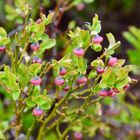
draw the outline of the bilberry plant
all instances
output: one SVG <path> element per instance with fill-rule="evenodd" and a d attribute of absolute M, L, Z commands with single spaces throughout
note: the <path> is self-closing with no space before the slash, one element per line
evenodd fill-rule
<path fill-rule="evenodd" d="M 110 33 L 107 34 L 107 38 L 109 42 L 108 48 L 101 45 L 106 38 L 99 35 L 101 30 L 101 23 L 98 19 L 97 15 L 94 17 L 91 24 L 86 24 L 86 29 L 82 29 L 78 27 L 72 31 L 69 32 L 68 37 L 68 41 L 69 43 L 62 56 L 59 60 L 54 58 L 48 60 L 43 57 L 47 50 L 57 47 L 56 38 L 52 38 L 46 33 L 46 29 L 52 24 L 55 16 L 55 12 L 50 12 L 48 16 L 40 12 L 40 20 L 36 22 L 33 19 L 29 18 L 30 8 L 27 8 L 25 14 L 25 19 L 24 28 L 18 32 L 15 33 L 16 36 L 8 37 L 7 33 L 4 28 L 0 27 L 0 53 L 4 53 L 9 57 L 10 61 L 9 65 L 4 64 L 0 66 L 0 84 L 10 97 L 11 102 L 13 103 L 12 120 L 7 120 L 8 124 L 6 129 L 0 131 L 0 135 L 3 139 L 7 138 L 9 129 L 14 131 L 14 137 L 18 138 L 22 132 L 25 134 L 27 140 L 29 140 L 31 136 L 38 140 L 46 139 L 45 138 L 51 131 L 56 130 L 57 138 L 61 140 L 67 139 L 68 134 L 74 130 L 74 139 L 82 139 L 82 138 L 88 129 L 84 129 L 86 121 L 96 120 L 98 123 L 96 116 L 101 115 L 99 107 L 96 103 L 107 97 L 111 98 L 119 94 L 125 93 L 126 87 L 128 85 L 133 81 L 128 75 L 132 68 L 130 65 L 124 65 L 125 60 L 113 57 L 116 49 L 120 46 L 120 41 L 116 42 L 114 36 Z M 103 52 L 100 56 L 90 62 L 86 59 L 87 49 L 96 52 Z M 32 116 L 32 120 L 30 125 L 25 132 L 24 130 L 25 125 L 24 119 L 28 116 Z M 88 107 L 94 105 L 95 105 L 95 110 L 99 110 L 91 114 L 87 112 Z M 71 106 L 71 104 L 80 101 L 78 100 L 83 100 L 83 102 L 79 102 L 81 106 Z M 88 66 L 93 67 L 88 74 L 87 70 Z M 101 125 L 97 125 L 93 132 L 101 127 Z M 62 131 L 60 127 L 62 124 L 66 126 Z M 37 133 L 35 138 L 32 134 Z M 81 127 L 80 124 L 84 124 Z"/>

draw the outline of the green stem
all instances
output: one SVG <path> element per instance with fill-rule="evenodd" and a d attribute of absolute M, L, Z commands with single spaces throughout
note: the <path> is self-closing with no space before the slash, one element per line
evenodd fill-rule
<path fill-rule="evenodd" d="M 15 104 L 15 109 L 16 117 L 16 126 L 15 124 L 16 132 L 16 137 L 18 137 L 20 133 L 21 127 L 22 126 L 21 123 L 21 116 L 19 108 L 19 106 L 17 106 L 17 108 Z"/>
<path fill-rule="evenodd" d="M 30 140 L 30 137 L 36 125 L 36 119 L 34 119 L 34 120 L 31 127 L 29 128 L 26 136 L 26 140 Z"/>
<path fill-rule="evenodd" d="M 72 98 L 80 96 L 91 91 L 91 89 L 85 89 L 85 90 L 78 92 L 77 92 L 73 94 L 72 95 L 69 100 L 74 99 Z"/>
<path fill-rule="evenodd" d="M 72 125 L 71 123 L 65 130 L 61 136 L 59 140 L 64 140 L 65 137 L 70 130 Z"/>
<path fill-rule="evenodd" d="M 23 50 L 22 49 L 22 53 L 18 62 L 18 65 L 21 63 L 22 59 L 24 56 L 28 47 L 28 45 L 29 41 L 27 41 Z"/>
<path fill-rule="evenodd" d="M 56 122 L 54 122 L 49 126 L 46 128 L 48 130 L 43 133 L 46 133 L 54 128 L 57 124 L 57 122 L 59 122 L 65 117 L 63 116 L 62 116 L 58 119 L 54 121 Z"/>
<path fill-rule="evenodd" d="M 61 133 L 59 128 L 60 122 L 58 121 L 56 125 L 56 130 L 59 137 L 61 137 L 62 134 Z"/>

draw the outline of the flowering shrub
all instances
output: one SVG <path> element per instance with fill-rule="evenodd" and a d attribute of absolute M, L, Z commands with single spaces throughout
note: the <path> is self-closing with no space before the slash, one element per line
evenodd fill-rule
<path fill-rule="evenodd" d="M 73 136 L 76 139 L 82 139 L 86 135 L 93 136 L 96 130 L 101 128 L 108 132 L 108 127 L 99 119 L 102 113 L 99 101 L 107 97 L 111 98 L 119 94 L 125 93 L 126 88 L 133 80 L 128 75 L 132 68 L 132 66 L 128 65 L 123 66 L 126 61 L 112 56 L 120 45 L 120 41 L 116 42 L 114 36 L 110 33 L 107 34 L 107 38 L 109 42 L 109 47 L 102 47 L 103 38 L 99 34 L 101 30 L 101 24 L 96 14 L 91 24 L 86 24 L 86 29 L 82 29 L 78 27 L 74 30 L 69 32 L 67 40 L 67 47 L 63 53 L 63 56 L 58 60 L 53 57 L 48 60 L 44 58 L 44 54 L 48 53 L 48 50 L 52 50 L 52 48 L 57 46 L 56 39 L 51 37 L 46 32 L 47 29 L 53 21 L 55 17 L 55 13 L 51 11 L 47 17 L 42 13 L 40 13 L 40 19 L 36 21 L 29 19 L 30 8 L 26 7 L 25 14 L 24 28 L 14 34 L 15 36 L 8 37 L 4 28 L 0 27 L 0 53 L 7 54 L 10 60 L 10 65 L 4 64 L 0 66 L 0 84 L 5 94 L 10 100 L 10 105 L 8 108 L 9 118 L 2 117 L 0 121 L 0 139 L 5 139 L 11 136 L 7 131 L 12 129 L 13 133 L 11 135 L 16 138 L 20 138 L 24 132 L 27 140 L 29 140 L 32 135 L 34 139 L 42 140 L 42 139 L 47 137 L 54 129 L 56 139 L 68 139 L 68 133 L 73 131 L 75 132 Z M 88 50 L 98 52 L 102 52 L 102 54 L 90 63 L 85 56 Z M 87 72 L 88 67 L 91 67 L 90 72 Z M 27 118 L 31 118 L 31 122 L 27 121 Z M 63 125 L 63 129 L 60 127 Z"/>

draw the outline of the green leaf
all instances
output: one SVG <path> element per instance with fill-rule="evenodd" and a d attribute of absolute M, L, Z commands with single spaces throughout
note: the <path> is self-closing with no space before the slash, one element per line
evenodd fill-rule
<path fill-rule="evenodd" d="M 104 67 L 104 63 L 101 59 L 97 59 L 91 62 L 91 66 L 95 67 L 96 68 L 99 66 Z"/>
<path fill-rule="evenodd" d="M 18 91 L 14 91 L 16 92 L 12 93 L 12 97 L 14 101 L 15 99 L 15 101 L 19 98 L 20 94 L 20 92 Z"/>
<path fill-rule="evenodd" d="M 42 95 L 34 97 L 37 99 L 35 101 L 37 105 L 41 106 L 42 105 L 51 100 L 48 100 L 46 96 Z"/>
<path fill-rule="evenodd" d="M 71 21 L 70 21 L 68 25 L 68 29 L 72 30 L 73 29 L 75 28 L 76 24 L 77 23 L 73 20 Z"/>
<path fill-rule="evenodd" d="M 89 127 L 94 125 L 92 120 L 88 119 L 84 119 L 83 121 L 82 119 L 82 123 L 84 126 L 88 126 Z"/>
<path fill-rule="evenodd" d="M 72 126 L 72 130 L 77 132 L 81 132 L 82 130 L 82 125 L 74 125 L 76 126 Z"/>
<path fill-rule="evenodd" d="M 19 14 L 24 13 L 22 14 L 27 15 L 29 12 L 29 8 L 30 10 L 29 5 L 27 0 L 21 0 L 23 1 L 19 0 L 16 0 L 15 3 L 16 9 L 15 9 Z"/>
<path fill-rule="evenodd" d="M 17 13 L 16 13 L 14 8 L 11 6 L 7 4 L 5 6 L 6 18 L 9 20 L 13 20 L 17 17 Z"/>
<path fill-rule="evenodd" d="M 116 90 L 117 89 L 121 89 L 122 88 L 126 85 L 127 85 L 129 81 L 128 78 L 126 79 L 122 79 L 124 80 L 118 81 L 115 85 Z"/>
<path fill-rule="evenodd" d="M 111 33 L 107 33 L 109 34 L 106 34 L 109 41 L 109 47 L 107 49 L 107 55 L 109 55 L 109 56 L 113 54 L 114 54 L 115 49 L 117 49 L 120 45 L 121 44 L 120 41 L 116 42 L 115 43 L 115 38 L 113 34 Z"/>
<path fill-rule="evenodd" d="M 40 94 L 41 87 L 39 86 L 35 86 L 32 94 L 34 96 L 36 96 Z"/>
<path fill-rule="evenodd" d="M 43 33 L 40 39 L 40 40 L 44 41 L 49 39 L 49 37 L 45 32 L 44 35 Z"/>
<path fill-rule="evenodd" d="M 113 69 L 109 68 L 107 69 L 106 69 L 104 73 L 102 75 L 102 80 L 100 82 L 100 87 L 103 88 L 113 87 L 115 82 L 116 82 L 116 76 L 114 71 L 113 73 Z"/>
<path fill-rule="evenodd" d="M 119 59 L 117 63 L 120 67 L 121 66 L 124 65 L 125 61 L 125 59 Z"/>
<path fill-rule="evenodd" d="M 140 36 L 139 38 L 140 29 L 137 28 L 137 29 L 133 27 L 131 27 L 129 28 L 130 32 L 123 32 L 123 36 L 127 39 L 128 42 L 132 44 L 135 48 L 136 50 L 140 51 L 140 45 L 139 47 L 140 41 Z"/>
<path fill-rule="evenodd" d="M 140 28 L 138 28 L 134 26 L 130 26 L 129 29 L 129 30 L 132 34 L 133 35 L 140 41 L 140 35 L 139 37 L 140 32 Z"/>
<path fill-rule="evenodd" d="M 8 36 L 7 35 L 7 33 L 4 28 L 0 27 L 0 38 Z"/>
<path fill-rule="evenodd" d="M 111 47 L 115 45 L 115 38 L 113 34 L 111 33 L 107 33 L 109 34 L 106 34 L 109 41 L 109 48 L 113 48 Z"/>
<path fill-rule="evenodd" d="M 98 75 L 97 74 L 96 70 L 93 70 L 89 73 L 88 78 L 90 79 L 94 78 Z"/>
<path fill-rule="evenodd" d="M 55 14 L 55 12 L 50 12 L 48 16 L 47 15 L 47 19 L 46 17 L 42 12 L 40 15 L 43 22 L 44 20 L 45 24 L 46 25 L 47 25 L 51 23 L 52 23 L 53 18 Z"/>
<path fill-rule="evenodd" d="M 98 15 L 96 13 L 95 16 L 92 21 L 92 25 L 86 24 L 86 25 L 90 31 L 91 31 L 92 35 L 97 35 L 101 30 L 101 24 L 99 20 L 98 19 Z"/>
<path fill-rule="evenodd" d="M 131 63 L 136 65 L 140 67 L 140 62 L 139 64 L 140 56 L 140 52 L 138 51 L 132 50 L 128 50 L 127 53 L 129 57 L 129 59 Z"/>
<path fill-rule="evenodd" d="M 41 67 L 41 65 L 37 63 L 32 63 L 34 64 L 31 64 L 29 68 L 29 73 L 30 71 L 31 75 L 35 75 L 40 71 Z"/>
<path fill-rule="evenodd" d="M 45 30 L 45 25 L 42 21 L 40 24 L 34 23 L 36 24 L 32 25 L 32 29 L 30 30 L 35 33 L 36 33 L 37 36 L 41 36 L 43 34 Z"/>
<path fill-rule="evenodd" d="M 70 33 L 68 34 L 71 39 L 72 43 L 72 48 L 76 47 L 77 45 L 77 47 L 82 46 L 80 47 L 85 48 L 89 46 L 89 44 L 90 46 L 91 36 L 88 30 L 83 30 L 78 27 L 72 32 L 73 31 L 68 32 Z"/>
<path fill-rule="evenodd" d="M 1 122 L 0 127 L 1 131 L 2 129 L 4 133 L 7 129 L 8 131 L 9 125 L 8 121 L 3 121 L 4 122 Z"/>
<path fill-rule="evenodd" d="M 32 114 L 33 113 L 29 112 L 27 113 L 26 114 L 26 118 L 24 115 L 22 118 L 22 124 L 24 124 L 24 130 L 29 130 L 27 129 L 31 128 L 32 125 L 35 118 Z M 20 138 L 20 140 L 21 140 L 21 139 Z"/>
<path fill-rule="evenodd" d="M 137 40 L 132 34 L 128 32 L 124 32 L 123 35 L 128 41 L 129 42 L 136 48 L 134 49 L 140 50 L 139 41 L 140 43 L 140 41 Z"/>
<path fill-rule="evenodd" d="M 119 41 L 117 42 L 112 46 L 107 49 L 106 54 L 108 56 L 112 55 L 113 53 L 114 55 L 114 51 L 120 46 L 121 42 Z"/>
<path fill-rule="evenodd" d="M 45 110 L 49 110 L 51 107 L 50 103 L 47 102 L 41 105 L 40 106 L 41 109 Z"/>
<path fill-rule="evenodd" d="M 95 44 L 90 47 L 96 52 L 100 52 L 102 49 L 102 45 L 98 44 Z"/>
<path fill-rule="evenodd" d="M 34 96 L 32 97 L 32 101 L 36 104 L 41 108 L 45 110 L 46 110 L 50 109 L 52 102 L 52 101 L 51 97 L 50 97 L 46 95 L 40 94 L 41 95 Z"/>
<path fill-rule="evenodd" d="M 17 75 L 19 79 L 20 85 L 24 90 L 25 86 L 28 86 L 26 85 L 30 82 L 28 81 L 32 78 L 32 74 L 31 76 L 29 69 L 28 71 L 28 68 L 25 64 L 21 63 L 18 68 L 17 71 Z"/>
<path fill-rule="evenodd" d="M 93 92 L 94 93 L 95 93 L 99 92 L 102 88 L 101 89 L 100 84 L 97 84 L 94 89 Z"/>
<path fill-rule="evenodd" d="M 123 67 L 126 73 L 127 73 L 131 71 L 135 70 L 135 66 L 133 65 L 127 65 Z"/>
<path fill-rule="evenodd" d="M 5 45 L 9 43 L 10 41 L 10 40 L 7 36 L 7 34 L 4 28 L 0 27 L 0 46 L 3 45 Z"/>
<path fill-rule="evenodd" d="M 70 58 L 70 55 L 66 54 L 68 55 L 64 55 L 57 63 L 56 59 L 55 61 L 53 60 L 54 65 L 64 67 L 68 69 L 69 69 L 73 68 L 71 56 Z"/>
<path fill-rule="evenodd" d="M 26 105 L 29 107 L 33 107 L 37 104 L 33 101 L 32 102 L 32 97 L 28 97 L 27 99 L 26 97 Z"/>
<path fill-rule="evenodd" d="M 102 75 L 102 80 L 106 82 L 107 82 L 109 78 L 112 73 L 112 69 L 111 68 L 107 68 L 109 69 L 106 69 Z"/>
<path fill-rule="evenodd" d="M 5 139 L 4 133 L 3 135 L 1 128 L 0 130 L 0 139 L 3 140 Z"/>
<path fill-rule="evenodd" d="M 0 74 L 1 80 L 6 86 L 9 90 L 10 88 L 10 93 L 13 94 L 17 94 L 15 95 L 13 95 L 13 97 L 17 95 L 18 94 L 19 94 L 20 89 L 19 88 L 19 83 L 17 81 L 18 79 L 14 73 L 12 73 L 9 66 L 5 66 L 4 69 L 3 75 Z"/>
<path fill-rule="evenodd" d="M 108 86 L 107 82 L 102 80 L 99 85 L 100 88 L 103 89 L 108 88 Z"/>
<path fill-rule="evenodd" d="M 0 45 L 5 45 L 9 43 L 10 42 L 10 38 L 9 38 L 3 37 L 5 38 L 0 38 Z"/>
<path fill-rule="evenodd" d="M 40 45 L 39 54 L 41 54 L 47 49 L 49 49 L 55 46 L 56 42 L 56 40 L 54 39 L 46 39 L 48 40 L 44 40 Z"/>
<path fill-rule="evenodd" d="M 75 58 L 73 62 L 74 62 L 76 67 L 78 67 L 77 71 L 79 71 L 79 73 L 85 74 L 86 72 L 87 66 L 87 62 L 83 57 L 79 58 L 76 56 L 74 56 Z M 76 60 L 76 61 L 75 62 L 75 60 Z"/>
<path fill-rule="evenodd" d="M 139 60 L 140 58 L 140 44 L 139 46 L 140 42 L 140 38 L 139 33 L 140 35 L 140 29 L 133 26 L 130 26 L 129 31 L 128 32 L 124 32 L 123 35 L 128 41 L 129 42 L 135 47 L 135 50 L 128 50 L 127 52 L 131 63 L 137 65 L 139 68 L 140 66 Z"/>

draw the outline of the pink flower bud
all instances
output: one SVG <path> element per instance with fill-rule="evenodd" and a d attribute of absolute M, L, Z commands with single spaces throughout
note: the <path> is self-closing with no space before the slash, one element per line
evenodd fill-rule
<path fill-rule="evenodd" d="M 92 42 L 95 44 L 101 44 L 103 40 L 103 37 L 102 37 L 98 35 L 97 35 L 92 38 Z"/>
<path fill-rule="evenodd" d="M 37 117 L 39 117 L 45 112 L 43 110 L 38 108 L 34 108 L 32 112 L 33 115 Z"/>
<path fill-rule="evenodd" d="M 116 57 L 113 57 L 109 59 L 108 64 L 110 66 L 115 66 L 117 64 L 118 60 Z"/>
<path fill-rule="evenodd" d="M 60 68 L 59 75 L 62 76 L 64 76 L 66 73 L 67 72 L 65 68 L 61 67 Z"/>
<path fill-rule="evenodd" d="M 107 95 L 108 97 L 108 91 L 104 89 L 103 89 L 99 91 L 98 94 L 98 95 L 106 97 Z"/>
<path fill-rule="evenodd" d="M 38 43 L 33 43 L 33 45 L 32 43 L 30 47 L 32 51 L 37 51 L 39 48 L 40 47 Z"/>
<path fill-rule="evenodd" d="M 82 11 L 85 7 L 85 4 L 83 3 L 81 3 L 76 6 L 76 7 L 78 11 Z"/>
<path fill-rule="evenodd" d="M 110 89 L 106 91 L 108 92 L 107 95 L 107 96 L 112 97 L 114 97 L 116 95 L 114 94 L 112 89 Z"/>
<path fill-rule="evenodd" d="M 75 132 L 74 135 L 75 140 L 81 140 L 83 138 L 83 134 L 80 132 Z"/>
<path fill-rule="evenodd" d="M 77 83 L 80 84 L 86 84 L 88 80 L 85 76 L 81 75 L 77 78 Z"/>
<path fill-rule="evenodd" d="M 138 129 L 135 131 L 135 135 L 137 136 L 138 139 L 140 136 L 140 129 Z"/>
<path fill-rule="evenodd" d="M 5 47 L 4 46 L 0 46 L 0 52 L 4 52 L 5 51 Z"/>
<path fill-rule="evenodd" d="M 30 82 L 33 86 L 37 85 L 40 85 L 42 81 L 43 80 L 39 77 L 38 76 L 34 77 L 33 80 L 32 78 Z"/>
<path fill-rule="evenodd" d="M 43 21 L 39 18 L 39 19 L 36 20 L 36 23 L 39 24 Z"/>
<path fill-rule="evenodd" d="M 69 91 L 70 87 L 68 85 L 64 87 L 64 91 L 67 91 L 65 92 Z"/>
<path fill-rule="evenodd" d="M 97 110 L 97 113 L 100 117 L 103 113 L 103 110 L 101 108 Z"/>
<path fill-rule="evenodd" d="M 65 80 L 60 76 L 59 76 L 55 78 L 55 84 L 59 86 L 64 84 Z"/>
<path fill-rule="evenodd" d="M 80 47 L 76 48 L 74 48 L 73 51 L 74 54 L 79 57 L 84 55 L 84 50 Z"/>
<path fill-rule="evenodd" d="M 117 94 L 121 92 L 117 89 L 115 88 L 111 89 L 113 90 L 113 92 Z"/>
<path fill-rule="evenodd" d="M 32 63 L 37 63 L 41 64 L 42 62 L 42 60 L 36 56 L 35 56 L 32 61 Z"/>
<path fill-rule="evenodd" d="M 123 89 L 126 90 L 131 86 L 128 84 L 124 86 Z"/>
<path fill-rule="evenodd" d="M 102 74 L 104 72 L 104 68 L 98 67 L 96 70 L 98 74 Z"/>

